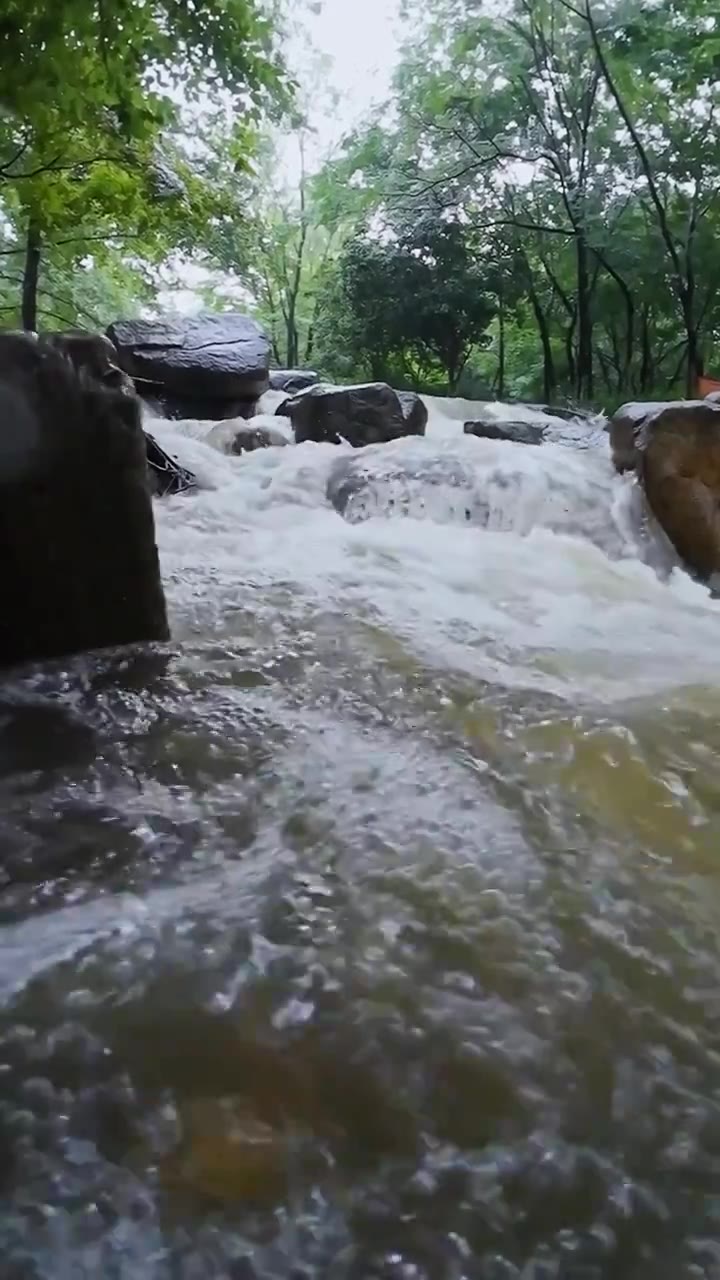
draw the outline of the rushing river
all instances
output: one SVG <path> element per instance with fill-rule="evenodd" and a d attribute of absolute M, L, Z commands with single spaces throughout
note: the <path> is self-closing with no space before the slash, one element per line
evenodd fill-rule
<path fill-rule="evenodd" d="M 0 1280 L 696 1280 L 720 1275 L 720 605 L 673 565 L 629 481 L 614 477 L 605 447 L 521 446 L 462 437 L 472 405 L 434 401 L 427 437 L 367 452 L 368 492 L 347 521 L 326 500 L 326 481 L 342 450 L 308 445 L 228 458 L 201 441 L 208 425 L 152 423 L 161 443 L 199 474 L 202 490 L 157 504 L 158 537 L 175 638 L 167 652 L 86 659 L 35 670 L 0 687 Z M 450 464 L 471 480 L 460 487 L 441 479 Z"/>

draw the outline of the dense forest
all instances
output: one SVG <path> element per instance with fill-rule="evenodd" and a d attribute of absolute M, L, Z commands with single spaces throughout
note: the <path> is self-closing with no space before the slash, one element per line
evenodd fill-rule
<path fill-rule="evenodd" d="M 5 0 L 0 27 L 0 324 L 28 328 L 95 327 L 157 305 L 158 293 L 190 263 L 207 268 L 204 305 L 220 309 L 241 304 L 257 313 L 271 335 L 277 365 L 311 365 L 331 379 L 383 378 L 401 386 L 478 395 L 572 399 L 609 406 L 627 397 L 692 392 L 699 373 L 720 371 L 720 22 L 716 0 L 404 0 L 405 36 L 390 100 L 320 163 L 306 164 L 308 86 L 297 85 L 282 55 L 288 11 L 251 0 L 92 0 Z M 299 157 L 297 181 L 291 186 L 276 157 L 290 133 Z"/>

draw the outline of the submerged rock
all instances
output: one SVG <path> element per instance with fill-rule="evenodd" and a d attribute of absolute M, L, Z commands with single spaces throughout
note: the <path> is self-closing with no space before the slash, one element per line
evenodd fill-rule
<path fill-rule="evenodd" d="M 240 1098 L 191 1098 L 182 1104 L 179 1113 L 182 1136 L 179 1148 L 161 1161 L 160 1172 L 163 1183 L 170 1189 L 177 1188 L 215 1200 L 235 1203 L 244 1201 L 273 1203 L 286 1189 L 289 1159 L 288 1140 L 284 1133 L 275 1129 L 258 1117 L 249 1105 Z"/>
<path fill-rule="evenodd" d="M 137 398 L 89 379 L 52 344 L 16 335 L 0 335 L 0 586 L 3 604 L 0 614 L 0 665 L 5 666 L 99 648 L 168 638 L 168 625 L 156 546 L 152 505 L 147 482 L 146 446 Z"/>
<path fill-rule="evenodd" d="M 636 470 L 642 482 L 650 508 L 684 562 L 703 579 L 708 580 L 720 572 L 720 404 L 704 402 L 680 402 L 667 406 L 660 406 L 654 414 L 646 415 L 635 432 Z"/>
<path fill-rule="evenodd" d="M 378 515 L 463 521 L 483 525 L 487 523 L 488 509 L 486 500 L 478 493 L 477 478 L 474 469 L 461 459 L 450 454 L 429 455 L 421 460 L 414 461 L 377 447 L 358 457 L 345 455 L 331 468 L 326 489 L 327 497 L 337 511 L 350 523 L 358 523 Z"/>
<path fill-rule="evenodd" d="M 336 387 L 323 384 L 311 387 L 281 404 L 276 413 L 290 417 L 298 443 L 309 441 L 340 444 L 343 439 L 356 448 L 389 441 L 408 435 L 420 435 L 424 433 L 424 424 L 420 427 L 417 412 L 413 420 L 406 418 L 398 394 L 384 382 L 342 387 Z"/>
<path fill-rule="evenodd" d="M 268 386 L 270 347 L 268 338 L 254 320 L 244 314 L 230 313 L 217 314 L 207 313 L 192 317 L 169 317 L 154 321 L 138 320 L 116 322 L 108 328 L 108 336 L 118 350 L 121 367 L 132 377 L 180 397 L 213 401 L 234 400 L 255 401 Z"/>
<path fill-rule="evenodd" d="M 206 442 L 225 454 L 234 455 L 272 447 L 286 447 L 290 442 L 287 437 L 281 430 L 264 425 L 255 425 L 251 422 L 241 423 L 234 421 L 220 424 L 212 429 L 206 438 Z"/>
<path fill-rule="evenodd" d="M 486 419 L 469 421 L 464 424 L 464 433 L 481 438 L 510 441 L 516 443 L 535 445 L 541 445 L 545 437 L 547 428 L 539 424 L 520 421 L 509 421 L 487 418 Z"/>

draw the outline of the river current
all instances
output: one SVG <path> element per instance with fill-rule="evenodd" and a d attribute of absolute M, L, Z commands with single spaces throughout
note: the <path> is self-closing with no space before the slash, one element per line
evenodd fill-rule
<path fill-rule="evenodd" d="M 156 503 L 158 540 L 174 635 L 166 650 L 87 657 L 21 673 L 0 685 L 0 1280 L 639 1280 L 698 1280 L 720 1276 L 720 605 L 677 567 L 630 480 L 614 476 L 602 432 L 587 450 L 556 443 L 535 447 L 463 437 L 462 422 L 477 406 L 431 400 L 428 436 L 364 451 L 368 485 L 342 519 L 325 494 L 342 449 L 311 444 L 229 458 L 204 442 L 209 424 L 152 422 L 160 443 L 199 475 L 200 490 Z"/>

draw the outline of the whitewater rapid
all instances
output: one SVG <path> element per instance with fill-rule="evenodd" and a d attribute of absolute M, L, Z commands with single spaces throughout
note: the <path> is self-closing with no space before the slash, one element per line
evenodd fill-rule
<path fill-rule="evenodd" d="M 422 657 L 482 679 L 543 688 L 565 697 L 594 696 L 613 700 L 715 680 L 720 673 L 716 634 L 720 606 L 683 572 L 662 533 L 653 525 L 635 481 L 614 475 L 606 442 L 585 451 L 554 443 L 536 447 L 464 436 L 461 425 L 488 405 L 428 398 L 429 422 L 425 439 L 411 438 L 357 452 L 340 446 L 308 444 L 229 457 L 203 443 L 212 425 L 199 422 L 152 422 L 152 430 L 165 448 L 198 474 L 201 490 L 157 505 L 158 538 L 176 635 L 181 639 L 210 625 L 218 635 L 235 635 L 234 614 L 249 609 L 271 614 L 279 606 L 300 625 L 319 608 L 379 622 Z M 360 460 L 370 479 L 357 523 L 347 523 L 333 508 L 327 496 L 328 480 L 342 453 Z M 426 479 L 444 465 L 459 467 L 467 483 L 460 487 Z M 539 419 L 532 410 L 495 404 L 497 417 Z M 282 397 L 269 393 L 255 425 L 283 423 L 267 414 Z"/>

